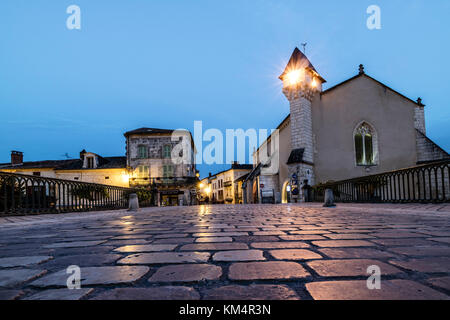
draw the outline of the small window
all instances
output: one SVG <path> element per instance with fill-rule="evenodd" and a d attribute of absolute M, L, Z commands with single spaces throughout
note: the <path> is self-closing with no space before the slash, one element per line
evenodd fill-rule
<path fill-rule="evenodd" d="M 171 153 L 172 149 L 171 145 L 165 145 L 163 148 L 163 158 L 171 158 Z"/>
<path fill-rule="evenodd" d="M 143 158 L 148 158 L 148 150 L 146 146 L 142 145 L 141 145 L 139 146 L 138 147 L 138 158 L 145 159 Z"/>
<path fill-rule="evenodd" d="M 105 176 L 105 180 L 108 180 L 109 178 L 109 176 Z"/>
<path fill-rule="evenodd" d="M 74 177 L 74 180 L 79 180 L 79 177 Z"/>
<path fill-rule="evenodd" d="M 41 176 L 41 172 L 33 172 L 32 175 L 35 176 Z"/>
<path fill-rule="evenodd" d="M 362 165 L 367 166 L 375 164 L 374 149 L 373 142 L 373 131 L 369 125 L 363 122 L 357 129 L 354 136 L 355 151 L 356 161 L 357 165 Z"/>
<path fill-rule="evenodd" d="M 173 166 L 171 165 L 163 165 L 163 177 L 167 178 L 169 177 L 173 177 Z"/>

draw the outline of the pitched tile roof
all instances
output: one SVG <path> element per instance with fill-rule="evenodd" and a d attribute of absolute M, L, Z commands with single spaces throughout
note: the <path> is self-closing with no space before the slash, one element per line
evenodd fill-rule
<path fill-rule="evenodd" d="M 285 74 L 289 73 L 290 71 L 302 68 L 306 68 L 311 70 L 322 82 L 326 82 L 326 80 L 322 78 L 318 72 L 316 70 L 308 58 L 296 47 L 293 52 L 288 63 L 285 68 L 283 72 L 279 77 L 280 80 L 283 80 Z"/>
<path fill-rule="evenodd" d="M 288 159 L 287 164 L 290 164 L 299 163 L 303 161 L 304 148 L 300 148 L 298 149 L 294 149 L 292 150 Z"/>
<path fill-rule="evenodd" d="M 9 163 L 0 164 L 0 169 L 37 169 L 48 168 L 56 170 L 76 170 L 83 169 L 83 163 L 81 159 L 70 159 L 66 160 L 56 160 L 34 161 L 23 162 L 22 164 L 13 165 Z M 96 169 L 126 168 L 126 156 L 110 157 L 99 157 L 99 164 Z"/>

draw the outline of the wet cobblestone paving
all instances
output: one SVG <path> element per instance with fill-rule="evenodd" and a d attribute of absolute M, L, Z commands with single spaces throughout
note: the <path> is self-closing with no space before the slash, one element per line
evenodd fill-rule
<path fill-rule="evenodd" d="M 324 208 L 318 205 L 221 205 L 209 206 L 158 208 L 145 208 L 135 213 L 120 211 L 0 218 L 0 299 L 72 299 L 283 299 L 450 299 L 450 208 L 446 206 L 414 205 L 339 205 L 335 208 Z M 81 268 L 81 290 L 69 290 L 66 286 L 68 266 L 76 265 Z M 381 272 L 381 289 L 368 290 L 366 283 L 368 276 L 367 267 L 377 265 Z"/>

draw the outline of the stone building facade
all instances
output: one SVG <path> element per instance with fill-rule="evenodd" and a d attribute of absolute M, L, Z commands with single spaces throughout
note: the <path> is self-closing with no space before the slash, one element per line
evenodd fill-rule
<path fill-rule="evenodd" d="M 195 147 L 190 132 L 186 131 L 177 131 L 169 129 L 141 128 L 135 130 L 129 131 L 124 134 L 126 141 L 126 157 L 127 167 L 130 173 L 130 186 L 135 187 L 150 187 L 156 189 L 158 205 L 167 205 L 194 204 L 196 197 L 196 184 Z M 173 159 L 179 157 L 180 163 L 175 163 Z M 185 147 L 183 151 L 183 141 Z"/>
<path fill-rule="evenodd" d="M 203 191 L 204 197 L 208 196 L 209 200 L 214 203 L 235 204 L 243 203 L 242 182 L 244 177 L 252 170 L 252 165 L 245 164 L 241 164 L 234 162 L 229 169 L 219 172 L 214 175 L 209 175 L 208 177 L 201 180 L 201 185 L 203 186 L 203 190 L 208 190 L 209 192 Z"/>
<path fill-rule="evenodd" d="M 247 202 L 262 202 L 265 194 L 273 193 L 273 201 L 278 202 L 301 201 L 304 197 L 303 191 L 305 186 L 332 181 L 336 181 L 411 167 L 420 164 L 449 159 L 449 154 L 426 136 L 425 119 L 425 106 L 420 98 L 414 101 L 366 74 L 364 67 L 360 65 L 357 75 L 326 90 L 321 89 L 325 81 L 304 54 L 296 47 L 280 79 L 283 83 L 283 92 L 290 104 L 290 113 L 278 127 L 278 147 L 279 161 L 277 170 L 267 175 L 263 171 L 264 165 L 259 158 L 260 149 L 272 150 L 266 146 L 272 142 L 271 136 L 264 142 L 253 156 L 254 162 L 253 169 L 244 183 Z"/>

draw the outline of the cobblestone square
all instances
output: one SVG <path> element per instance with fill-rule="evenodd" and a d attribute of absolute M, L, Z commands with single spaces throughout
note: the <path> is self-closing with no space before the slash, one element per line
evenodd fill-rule
<path fill-rule="evenodd" d="M 0 217 L 0 299 L 50 300 L 107 299 L 135 300 L 156 299 L 216 300 L 225 299 L 309 300 L 314 299 L 450 299 L 450 205 L 338 204 L 336 208 L 324 208 L 318 204 L 297 204 L 293 205 L 229 205 L 147 208 L 132 213 L 125 210 L 51 215 Z M 80 266 L 81 275 L 81 290 L 69 290 L 66 286 L 69 275 L 65 270 L 72 265 Z M 381 273 L 381 289 L 369 289 L 367 267 L 377 265 Z"/>

